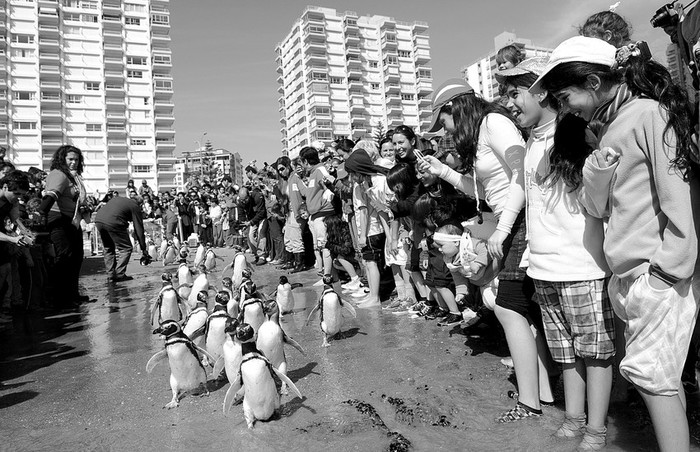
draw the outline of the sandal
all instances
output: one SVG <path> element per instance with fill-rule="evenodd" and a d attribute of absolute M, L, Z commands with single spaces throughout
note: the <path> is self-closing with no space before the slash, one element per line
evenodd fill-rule
<path fill-rule="evenodd" d="M 520 402 L 517 402 L 516 406 L 510 410 L 500 416 L 496 418 L 496 422 L 503 423 L 507 423 L 516 421 L 531 417 L 538 417 L 542 416 L 542 411 L 531 408 Z"/>
<path fill-rule="evenodd" d="M 506 393 L 509 398 L 517 400 L 519 395 L 518 391 L 511 390 Z M 543 406 L 554 406 L 556 405 L 556 401 L 547 402 L 540 399 L 540 404 Z M 585 421 L 584 424 L 585 426 Z"/>
<path fill-rule="evenodd" d="M 586 418 L 585 414 L 580 415 L 576 416 L 571 416 L 567 414 L 563 423 L 559 429 L 554 433 L 554 436 L 560 438 L 565 438 L 570 439 L 582 436 L 586 428 Z"/>
<path fill-rule="evenodd" d="M 606 445 L 606 438 L 607 428 L 603 427 L 601 430 L 593 429 L 587 426 L 584 433 L 583 438 L 576 450 L 579 451 L 597 451 L 603 449 Z"/>

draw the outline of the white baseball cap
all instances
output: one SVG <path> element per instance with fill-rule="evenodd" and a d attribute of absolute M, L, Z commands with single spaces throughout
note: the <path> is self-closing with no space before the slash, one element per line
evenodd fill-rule
<path fill-rule="evenodd" d="M 576 62 L 581 62 L 605 65 L 612 68 L 615 63 L 616 48 L 601 39 L 581 36 L 577 36 L 566 40 L 554 49 L 544 70 L 529 90 L 532 93 L 542 92 L 541 83 L 544 77 L 553 69 L 557 66 L 563 63 Z"/>

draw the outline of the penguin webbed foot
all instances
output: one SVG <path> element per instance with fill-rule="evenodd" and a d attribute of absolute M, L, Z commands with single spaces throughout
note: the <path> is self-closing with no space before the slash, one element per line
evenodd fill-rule
<path fill-rule="evenodd" d="M 162 408 L 166 409 L 170 409 L 179 407 L 179 404 L 177 400 L 175 399 L 173 399 L 167 404 Z"/>
<path fill-rule="evenodd" d="M 330 347 L 331 345 L 328 339 L 328 337 L 324 337 L 323 341 L 321 346 L 324 347 Z"/>
<path fill-rule="evenodd" d="M 281 387 L 280 390 L 280 395 L 288 395 L 289 391 L 287 386 L 286 383 L 283 382 Z"/>

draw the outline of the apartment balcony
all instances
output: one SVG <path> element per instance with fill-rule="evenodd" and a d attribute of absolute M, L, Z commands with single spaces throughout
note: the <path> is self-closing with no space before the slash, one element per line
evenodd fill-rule
<path fill-rule="evenodd" d="M 64 144 L 63 139 L 61 138 L 42 138 L 41 143 L 42 147 L 45 148 L 52 148 L 54 149 L 59 147 Z"/>
<path fill-rule="evenodd" d="M 131 176 L 128 169 L 126 165 L 122 166 L 117 166 L 109 165 L 108 173 L 110 181 L 110 183 L 120 181 L 125 181 L 131 179 Z"/>
<path fill-rule="evenodd" d="M 40 37 L 39 40 L 39 45 L 40 53 L 42 50 L 49 49 L 58 49 L 60 46 L 59 40 L 55 39 Z"/>
<path fill-rule="evenodd" d="M 429 50 L 425 49 L 419 49 L 414 51 L 414 56 L 416 64 L 425 64 L 431 61 Z"/>
<path fill-rule="evenodd" d="M 419 124 L 420 130 L 427 130 L 430 126 L 432 122 L 432 119 L 430 118 L 426 119 L 420 119 Z"/>
<path fill-rule="evenodd" d="M 417 82 L 418 93 L 422 95 L 423 94 L 428 94 L 433 92 L 432 83 L 433 82 L 426 81 L 420 80 L 422 81 Z"/>
<path fill-rule="evenodd" d="M 58 53 L 50 52 L 44 52 L 40 51 L 39 54 L 39 61 L 42 65 L 46 63 L 53 64 L 58 64 L 60 61 L 60 57 Z"/>
<path fill-rule="evenodd" d="M 41 117 L 42 123 L 46 123 L 50 122 L 54 123 L 57 122 L 61 122 L 63 117 L 60 109 L 41 109 Z"/>
<path fill-rule="evenodd" d="M 105 42 L 103 47 L 105 56 L 108 57 L 119 57 L 123 56 L 124 52 L 123 46 L 121 44 L 109 43 Z"/>
<path fill-rule="evenodd" d="M 41 130 L 42 136 L 50 136 L 54 137 L 58 135 L 63 135 L 64 131 L 62 124 L 42 124 Z"/>
<path fill-rule="evenodd" d="M 124 111 L 120 112 L 114 112 L 108 111 L 106 114 L 107 121 L 112 123 L 117 122 L 126 121 L 126 116 Z"/>
<path fill-rule="evenodd" d="M 171 151 L 175 149 L 175 141 L 172 139 L 162 139 L 156 138 L 156 151 L 160 151 L 164 150 Z"/>
<path fill-rule="evenodd" d="M 51 6 L 39 6 L 38 15 L 40 25 L 45 23 L 48 24 L 52 24 L 57 23 L 59 18 L 57 8 L 57 4 L 55 3 Z"/>
<path fill-rule="evenodd" d="M 122 98 L 116 98 L 108 97 L 104 100 L 108 110 L 112 107 L 118 107 L 122 108 L 122 109 L 126 107 L 126 103 L 124 99 Z"/>
<path fill-rule="evenodd" d="M 387 95 L 392 94 L 396 94 L 400 93 L 400 87 L 397 83 L 393 83 L 391 84 L 385 84 L 385 87 Z"/>
<path fill-rule="evenodd" d="M 152 60 L 152 64 L 154 69 L 167 69 L 172 68 L 172 62 L 170 56 L 160 55 L 154 55 Z"/>
<path fill-rule="evenodd" d="M 174 115 L 170 114 L 156 114 L 155 117 L 155 123 L 158 125 L 172 125 L 175 119 Z"/>
<path fill-rule="evenodd" d="M 112 151 L 117 150 L 127 150 L 128 148 L 126 139 L 108 139 L 107 143 L 108 149 L 108 154 L 111 155 Z"/>
<path fill-rule="evenodd" d="M 173 90 L 172 88 L 155 86 L 154 89 L 154 97 L 157 99 L 171 99 L 173 94 Z"/>
<path fill-rule="evenodd" d="M 59 35 L 59 28 L 57 25 L 45 24 L 39 24 L 39 34 L 40 40 L 43 38 L 57 38 Z"/>
<path fill-rule="evenodd" d="M 353 96 L 351 99 L 350 104 L 350 108 L 351 114 L 362 114 L 366 112 L 366 108 L 364 102 L 364 100 L 360 97 Z"/>
<path fill-rule="evenodd" d="M 118 138 L 126 135 L 127 131 L 125 124 L 111 124 L 107 123 L 107 132 L 108 138 Z"/>
<path fill-rule="evenodd" d="M 418 103 L 419 108 L 428 108 L 432 106 L 432 99 L 427 96 L 419 96 Z"/>
<path fill-rule="evenodd" d="M 363 84 L 361 80 L 357 80 L 353 79 L 354 80 L 349 80 L 348 84 L 349 90 L 354 91 L 360 91 L 362 90 L 364 85 Z M 347 74 L 350 75 L 350 72 Z"/>
<path fill-rule="evenodd" d="M 116 0 L 105 0 L 103 2 L 102 9 L 103 13 L 104 13 L 116 16 L 121 14 L 122 10 L 122 6 L 120 1 Z"/>
<path fill-rule="evenodd" d="M 42 79 L 52 80 L 60 79 L 61 74 L 59 65 L 54 65 L 40 64 L 39 71 Z"/>
<path fill-rule="evenodd" d="M 419 111 L 419 117 L 422 118 L 426 118 L 430 119 L 432 116 L 432 110 L 430 109 L 422 109 L 420 110 Z"/>
<path fill-rule="evenodd" d="M 118 83 L 105 83 L 105 91 L 108 97 L 122 97 L 125 93 L 125 85 Z"/>
<path fill-rule="evenodd" d="M 400 79 L 400 75 L 398 66 L 392 64 L 387 67 L 384 71 L 384 78 L 385 82 L 392 82 L 397 83 Z"/>
<path fill-rule="evenodd" d="M 353 128 L 364 126 L 368 121 L 367 117 L 363 115 L 353 115 L 351 118 L 351 123 L 353 126 Z"/>
<path fill-rule="evenodd" d="M 121 14 L 116 14 L 112 13 L 110 14 L 103 14 L 101 22 L 102 22 L 103 29 L 105 32 L 109 30 L 114 31 L 121 31 L 123 27 L 123 22 Z"/>
<path fill-rule="evenodd" d="M 158 100 L 154 102 L 154 107 L 156 111 L 156 115 L 159 112 L 167 111 L 171 111 L 174 107 L 174 103 L 171 101 L 168 101 Z"/>
<path fill-rule="evenodd" d="M 173 128 L 157 127 L 155 131 L 156 139 L 159 137 L 172 137 L 175 135 L 175 131 Z"/>
<path fill-rule="evenodd" d="M 285 128 L 284 125 L 285 127 L 287 122 L 286 119 L 284 117 L 280 117 L 279 122 L 283 125 L 283 129 Z"/>
<path fill-rule="evenodd" d="M 428 41 L 426 40 L 422 40 L 416 39 L 414 43 L 414 53 L 417 54 L 421 52 L 422 50 L 425 54 L 425 52 L 429 52 L 430 46 Z"/>
<path fill-rule="evenodd" d="M 61 86 L 60 82 L 54 81 L 49 81 L 41 80 L 40 83 L 40 87 L 42 91 L 59 91 L 61 90 Z"/>
<path fill-rule="evenodd" d="M 108 152 L 108 160 L 110 163 L 110 167 L 113 166 L 111 162 L 116 161 L 122 162 L 123 163 L 128 161 L 128 152 L 126 151 L 117 151 L 110 149 Z"/>
<path fill-rule="evenodd" d="M 320 54 L 325 56 L 327 50 L 325 42 L 317 42 L 313 41 L 304 45 L 304 52 L 308 54 L 309 53 L 313 53 Z"/>
<path fill-rule="evenodd" d="M 388 116 L 387 119 L 387 127 L 392 128 L 398 127 L 399 126 L 403 124 L 404 122 L 403 118 L 400 116 Z"/>
<path fill-rule="evenodd" d="M 359 33 L 351 33 L 346 30 L 345 41 L 346 45 L 351 46 L 356 46 L 360 44 L 360 40 Z"/>
<path fill-rule="evenodd" d="M 401 99 L 400 95 L 396 94 L 387 94 L 385 100 L 386 98 L 386 104 L 389 105 L 401 105 Z"/>
<path fill-rule="evenodd" d="M 165 22 L 162 18 L 158 18 L 154 20 L 154 16 L 152 14 L 150 23 L 153 30 L 162 30 L 166 31 L 170 29 L 170 25 L 169 20 L 165 20 Z M 161 14 L 163 13 L 158 13 Z"/>
<path fill-rule="evenodd" d="M 49 107 L 60 108 L 62 101 L 60 93 L 51 92 L 53 93 L 46 93 L 42 92 L 40 100 L 42 108 L 45 107 Z"/>
<path fill-rule="evenodd" d="M 304 57 L 304 63 L 310 65 L 318 65 L 323 67 L 327 67 L 328 57 L 325 53 L 323 54 L 312 53 L 308 54 Z"/>
<path fill-rule="evenodd" d="M 388 36 L 383 36 L 381 40 L 381 45 L 382 49 L 386 51 L 387 50 L 397 49 L 397 42 L 395 36 L 394 36 L 392 40 L 392 35 L 386 35 Z"/>
<path fill-rule="evenodd" d="M 352 129 L 352 136 L 355 141 L 364 137 L 368 134 L 368 128 L 363 126 L 364 127 L 356 127 Z"/>
<path fill-rule="evenodd" d="M 402 112 L 402 105 L 399 103 L 392 103 L 386 105 L 387 114 L 390 115 L 400 115 Z"/>
<path fill-rule="evenodd" d="M 103 32 L 104 42 L 107 43 L 112 43 L 121 44 L 125 40 L 121 30 L 110 30 L 106 28 Z"/>
<path fill-rule="evenodd" d="M 319 30 L 312 28 L 306 28 L 303 33 L 303 41 L 306 43 L 314 42 L 319 43 L 325 43 L 327 40 L 325 30 Z"/>
<path fill-rule="evenodd" d="M 171 40 L 170 36 L 166 34 L 162 34 L 152 33 L 151 36 L 151 42 L 154 47 L 169 47 Z"/>

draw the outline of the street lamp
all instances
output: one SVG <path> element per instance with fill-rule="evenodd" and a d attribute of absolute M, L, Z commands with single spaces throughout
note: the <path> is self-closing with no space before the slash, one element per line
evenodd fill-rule
<path fill-rule="evenodd" d="M 203 147 L 202 143 L 204 142 L 204 138 L 207 134 L 207 132 L 204 132 L 200 141 L 195 140 L 194 142 L 198 145 L 200 161 L 200 176 L 204 177 L 203 176 L 204 169 L 203 164 Z"/>

